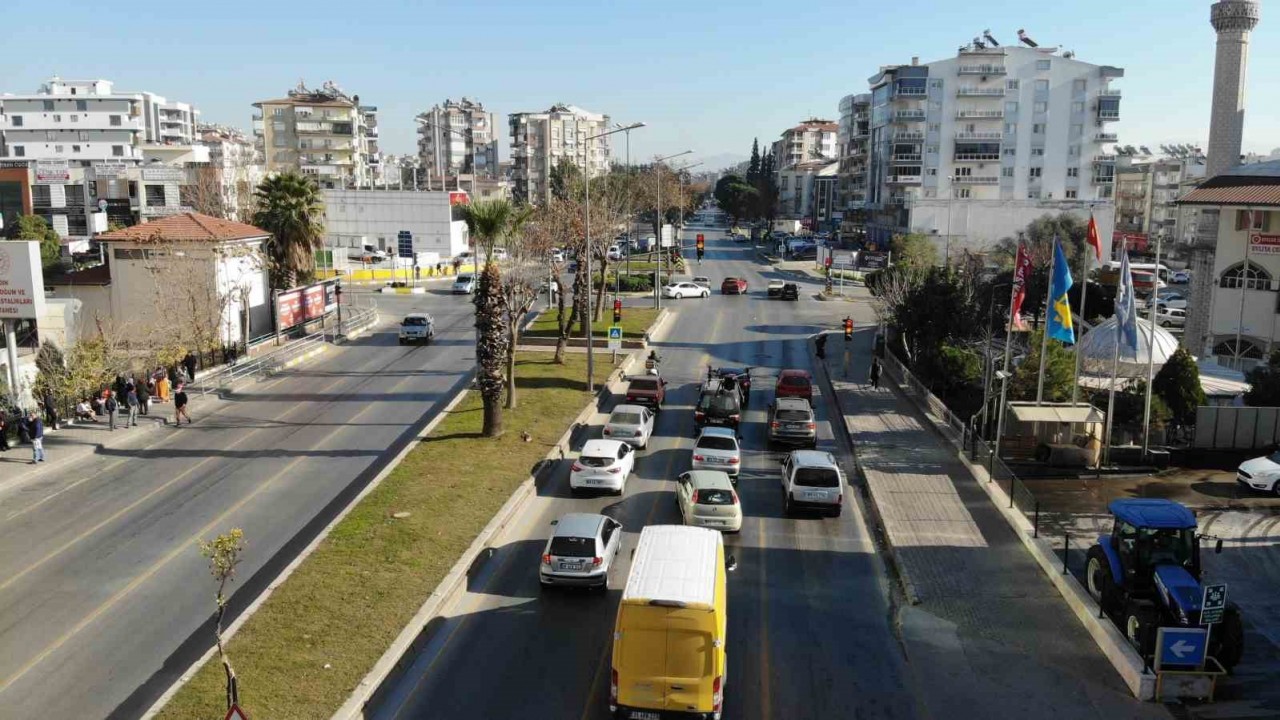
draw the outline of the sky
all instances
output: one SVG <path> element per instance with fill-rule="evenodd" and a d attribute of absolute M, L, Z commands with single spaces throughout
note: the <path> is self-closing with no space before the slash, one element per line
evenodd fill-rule
<path fill-rule="evenodd" d="M 1124 144 L 1156 146 L 1163 143 L 1207 144 L 1215 36 L 1208 21 L 1210 0 L 1129 3 L 1113 0 L 1031 3 L 1020 0 L 856 0 L 789 2 L 674 0 L 617 1 L 513 0 L 441 3 L 430 0 L 306 0 L 225 0 L 215 3 L 171 3 L 104 10 L 101 3 L 65 0 L 53 6 L 33 0 L 7 0 L 0 30 L 0 93 L 32 93 L 49 77 L 110 79 L 119 90 L 148 91 L 196 105 L 204 120 L 251 130 L 252 102 L 281 96 L 301 79 L 314 88 L 327 79 L 378 108 L 382 150 L 397 154 L 416 151 L 414 115 L 448 98 L 472 97 L 496 114 L 506 159 L 506 114 L 541 110 L 561 102 L 608 114 L 619 123 L 646 122 L 631 138 L 633 161 L 689 150 L 711 170 L 748 155 L 753 138 L 769 143 L 788 127 L 812 115 L 837 120 L 840 97 L 867 90 L 867 79 L 883 65 L 945 59 L 986 28 L 1002 43 L 1014 44 L 1019 27 L 1042 45 L 1074 50 L 1081 61 L 1124 67 L 1122 120 L 1113 127 Z M 1243 151 L 1267 153 L 1280 146 L 1280 93 L 1264 91 L 1280 69 L 1280 20 L 1264 7 L 1262 20 L 1252 37 Z"/>

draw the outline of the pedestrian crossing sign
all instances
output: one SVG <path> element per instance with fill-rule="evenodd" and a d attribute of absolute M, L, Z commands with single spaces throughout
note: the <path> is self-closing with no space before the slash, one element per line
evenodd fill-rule
<path fill-rule="evenodd" d="M 622 340 L 622 328 L 618 325 L 611 325 L 608 329 L 608 340 Z"/>

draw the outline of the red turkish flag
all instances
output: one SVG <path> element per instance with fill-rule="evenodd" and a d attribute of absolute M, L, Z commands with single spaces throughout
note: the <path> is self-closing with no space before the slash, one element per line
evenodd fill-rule
<path fill-rule="evenodd" d="M 1102 259 L 1102 249 L 1095 219 L 1091 213 L 1088 225 L 1086 240 L 1095 250 L 1096 258 L 1100 263 Z"/>

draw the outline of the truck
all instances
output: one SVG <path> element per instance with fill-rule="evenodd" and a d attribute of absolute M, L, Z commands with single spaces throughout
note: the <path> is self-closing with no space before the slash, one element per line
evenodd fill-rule
<path fill-rule="evenodd" d="M 1085 574 L 1086 589 L 1144 659 L 1153 655 L 1157 629 L 1161 627 L 1200 628 L 1203 593 L 1200 540 L 1211 537 L 1198 533 L 1194 513 L 1183 505 L 1167 499 L 1127 498 L 1114 500 L 1108 506 L 1113 518 L 1112 533 L 1099 537 L 1087 554 Z M 1244 646 L 1244 630 L 1240 608 L 1228 602 L 1220 622 L 1214 625 L 1209 634 L 1208 654 L 1229 671 L 1240 661 Z M 1216 539 L 1215 552 L 1221 552 L 1222 540 Z"/>

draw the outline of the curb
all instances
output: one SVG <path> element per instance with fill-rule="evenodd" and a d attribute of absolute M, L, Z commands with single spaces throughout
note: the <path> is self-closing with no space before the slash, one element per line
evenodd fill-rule
<path fill-rule="evenodd" d="M 532 474 L 520 484 L 437 586 L 413 617 L 365 677 L 360 681 L 347 700 L 332 716 L 333 720 L 365 717 L 365 706 L 386 680 L 406 662 L 412 663 L 416 657 L 422 632 L 427 626 L 466 586 L 468 571 L 482 554 L 492 551 L 488 543 L 508 525 L 530 498 L 536 496 L 536 474 Z M 569 450 L 574 434 L 597 410 L 599 399 L 609 385 L 605 382 L 544 457 L 544 460 L 558 460 Z M 616 372 L 623 376 L 636 357 L 634 353 L 629 355 Z"/>
<path fill-rule="evenodd" d="M 327 351 L 328 345 L 321 345 L 318 347 L 304 353 L 283 363 L 277 370 L 282 370 L 291 368 L 322 353 Z"/>
<path fill-rule="evenodd" d="M 858 447 L 844 420 L 846 412 L 827 370 L 825 361 L 815 363 L 815 368 L 823 383 L 823 389 L 831 394 L 840 413 L 845 435 L 849 438 L 850 452 L 857 472 L 863 483 L 869 502 L 866 503 L 879 534 L 883 536 L 887 560 L 902 587 L 906 599 L 910 605 L 919 605 L 922 600 L 905 566 L 898 557 L 896 549 L 889 537 L 872 485 L 867 479 L 862 465 Z"/>
<path fill-rule="evenodd" d="M 645 333 L 643 339 L 643 347 L 646 349 L 653 340 L 652 338 L 656 335 L 672 314 L 669 308 L 665 307 L 660 310 L 658 315 Z"/>
<path fill-rule="evenodd" d="M 426 294 L 426 288 L 420 286 L 410 287 L 389 287 L 383 286 L 378 292 L 385 294 L 397 294 L 420 295 Z"/>
<path fill-rule="evenodd" d="M 1140 700 L 1153 700 L 1155 695 L 1156 675 L 1144 672 L 1144 663 L 1115 625 L 1105 617 L 1100 617 L 1101 609 L 1074 576 L 1062 570 L 1062 562 L 1047 540 L 1034 537 L 1034 528 L 1021 513 L 1011 506 L 1009 495 L 990 476 L 986 468 L 975 464 L 942 433 L 936 419 L 907 395 L 903 393 L 913 407 L 928 421 L 929 425 L 955 453 L 1032 556 L 1071 610 L 1136 698 Z M 897 379 L 887 372 L 882 377 L 890 377 L 901 392 Z"/>

